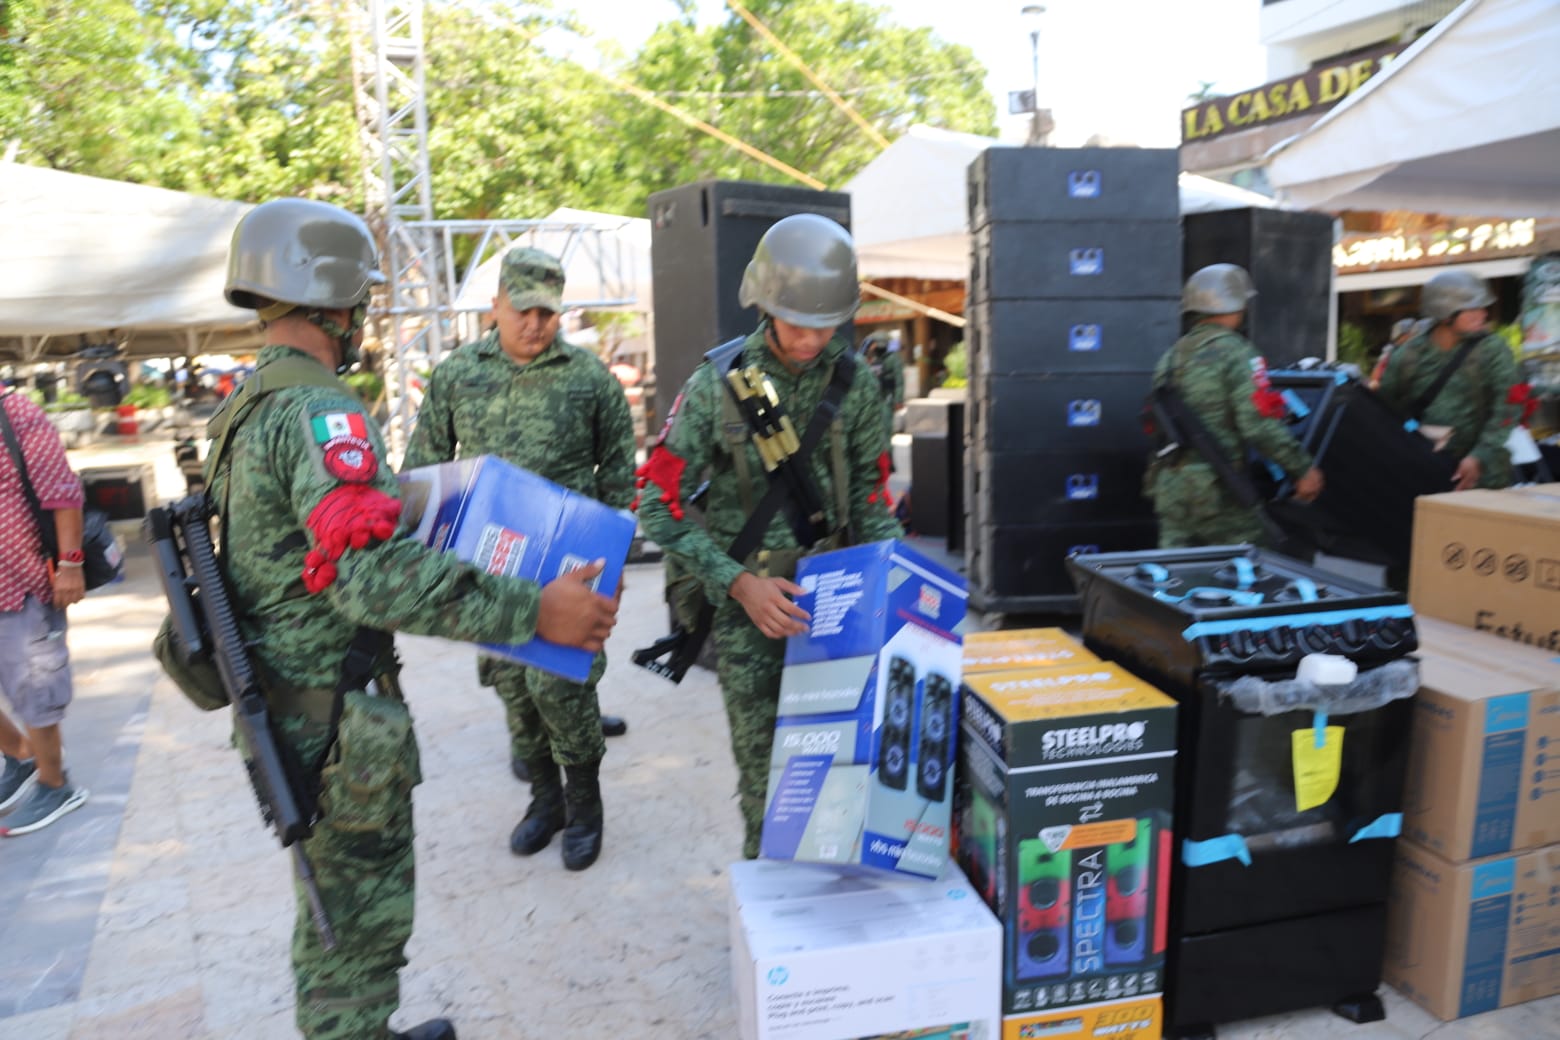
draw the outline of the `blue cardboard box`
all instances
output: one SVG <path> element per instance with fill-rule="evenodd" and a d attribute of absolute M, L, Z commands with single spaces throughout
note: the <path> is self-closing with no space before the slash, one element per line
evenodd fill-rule
<path fill-rule="evenodd" d="M 436 549 L 448 551 L 490 573 L 529 579 L 544 585 L 563 574 L 603 558 L 606 566 L 592 587 L 610 593 L 618 584 L 637 524 L 632 516 L 562 487 L 493 456 L 485 455 L 416 469 L 400 474 L 409 521 L 415 524 L 413 537 Z M 564 647 L 539 638 L 523 644 L 482 644 L 485 651 L 577 681 L 587 679 L 593 655 L 581 649 Z"/>
<path fill-rule="evenodd" d="M 808 631 L 787 641 L 761 846 L 765 858 L 834 864 L 854 864 L 928 879 L 939 876 L 948 860 L 951 798 L 967 592 L 963 578 L 898 541 L 885 541 L 805 558 L 795 579 L 807 591 L 796 600 L 812 616 Z"/>

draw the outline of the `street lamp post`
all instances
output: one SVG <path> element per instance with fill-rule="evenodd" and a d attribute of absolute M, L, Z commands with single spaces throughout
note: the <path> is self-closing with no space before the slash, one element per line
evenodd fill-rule
<path fill-rule="evenodd" d="M 1033 102 L 1030 132 L 1027 144 L 1031 146 L 1044 146 L 1048 144 L 1049 134 L 1054 124 L 1049 110 L 1041 107 L 1039 103 L 1039 51 L 1040 21 L 1046 10 L 1044 6 L 1037 4 L 1027 4 L 1021 10 L 1021 16 L 1030 27 L 1030 36 L 1032 55 L 1032 96 Z"/>

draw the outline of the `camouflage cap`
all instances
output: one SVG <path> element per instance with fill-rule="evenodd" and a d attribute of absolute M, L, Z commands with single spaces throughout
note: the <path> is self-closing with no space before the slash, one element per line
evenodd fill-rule
<path fill-rule="evenodd" d="M 501 267 L 500 287 L 517 310 L 543 308 L 557 313 L 563 311 L 562 296 L 565 283 L 564 271 L 558 259 L 543 251 L 533 248 L 514 248 L 504 255 Z"/>

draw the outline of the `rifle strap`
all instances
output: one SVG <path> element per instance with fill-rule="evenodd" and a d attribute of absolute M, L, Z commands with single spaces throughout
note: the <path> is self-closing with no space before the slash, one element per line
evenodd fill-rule
<path fill-rule="evenodd" d="M 1479 336 L 1467 336 L 1462 342 L 1455 353 L 1426 390 L 1413 404 L 1409 412 L 1409 418 L 1416 422 L 1420 420 L 1423 414 L 1439 395 L 1453 376 L 1460 368 L 1480 340 Z"/>

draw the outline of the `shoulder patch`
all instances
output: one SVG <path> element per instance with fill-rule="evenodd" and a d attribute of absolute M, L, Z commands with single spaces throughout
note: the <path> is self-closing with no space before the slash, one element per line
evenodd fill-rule
<path fill-rule="evenodd" d="M 366 418 L 361 412 L 319 409 L 305 414 L 304 420 L 310 443 L 319 454 L 320 466 L 327 475 L 344 483 L 369 483 L 378 474 L 379 462 L 369 434 Z"/>

